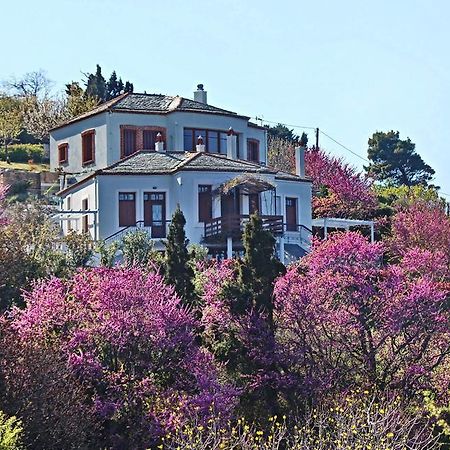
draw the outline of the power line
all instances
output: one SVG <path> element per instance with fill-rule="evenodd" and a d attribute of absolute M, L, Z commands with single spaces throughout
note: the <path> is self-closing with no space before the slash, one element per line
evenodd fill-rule
<path fill-rule="evenodd" d="M 279 124 L 287 127 L 291 127 L 303 129 L 308 129 L 315 130 L 316 128 L 317 127 L 305 126 L 290 124 L 288 124 L 277 121 L 273 121 L 267 120 L 263 118 L 259 117 L 256 117 L 253 119 L 268 123 L 277 125 Z"/>
<path fill-rule="evenodd" d="M 320 129 L 319 128 L 319 132 L 346 150 L 351 153 L 355 156 L 366 162 L 370 163 L 371 162 L 364 157 L 353 151 L 324 132 Z"/>

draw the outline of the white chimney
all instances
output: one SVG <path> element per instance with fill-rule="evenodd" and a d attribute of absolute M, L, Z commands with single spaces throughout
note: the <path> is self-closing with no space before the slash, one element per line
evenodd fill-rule
<path fill-rule="evenodd" d="M 197 152 L 205 152 L 206 148 L 204 144 L 203 138 L 202 136 L 198 136 L 196 148 Z"/>
<path fill-rule="evenodd" d="M 295 150 L 295 174 L 301 177 L 305 177 L 305 147 L 296 147 Z"/>
<path fill-rule="evenodd" d="M 197 89 L 194 93 L 194 101 L 196 101 L 202 103 L 207 104 L 207 93 L 204 89 L 204 88 L 203 84 L 199 84 L 197 85 Z"/>
<path fill-rule="evenodd" d="M 164 143 L 163 139 L 162 134 L 158 132 L 155 144 L 155 151 L 158 152 L 164 152 Z"/>
<path fill-rule="evenodd" d="M 232 159 L 237 159 L 237 136 L 233 129 L 230 127 L 227 134 L 227 158 Z"/>

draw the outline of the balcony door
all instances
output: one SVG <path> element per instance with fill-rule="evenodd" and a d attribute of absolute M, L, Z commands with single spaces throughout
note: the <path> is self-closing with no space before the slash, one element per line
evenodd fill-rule
<path fill-rule="evenodd" d="M 297 198 L 291 198 L 287 197 L 286 200 L 286 230 L 289 231 L 297 231 Z"/>
<path fill-rule="evenodd" d="M 164 192 L 149 192 L 144 194 L 144 226 L 148 226 L 151 227 L 151 232 L 152 238 L 162 238 L 166 237 L 166 196 Z"/>
<path fill-rule="evenodd" d="M 239 226 L 239 219 L 233 224 L 233 218 L 240 215 L 240 198 L 239 191 L 237 190 L 226 195 L 222 194 L 221 197 L 221 206 L 222 228 L 223 231 L 228 231 L 232 230 L 234 226 Z"/>

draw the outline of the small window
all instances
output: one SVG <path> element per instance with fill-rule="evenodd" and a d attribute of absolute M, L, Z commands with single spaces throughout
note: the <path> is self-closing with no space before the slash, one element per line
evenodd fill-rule
<path fill-rule="evenodd" d="M 209 222 L 212 218 L 212 194 L 211 185 L 198 185 L 198 210 L 199 222 Z"/>
<path fill-rule="evenodd" d="M 137 134 L 136 129 L 130 129 L 125 128 L 122 132 L 122 157 L 126 157 L 136 152 L 137 148 Z"/>
<path fill-rule="evenodd" d="M 59 162 L 60 164 L 67 163 L 68 161 L 68 143 L 65 143 L 58 145 L 58 152 Z"/>
<path fill-rule="evenodd" d="M 259 155 L 259 141 L 258 141 L 254 139 L 248 139 L 247 142 L 247 160 L 252 162 L 259 163 L 260 160 Z"/>
<path fill-rule="evenodd" d="M 92 163 L 95 161 L 95 130 L 90 130 L 82 133 L 82 165 Z"/>
<path fill-rule="evenodd" d="M 119 226 L 122 227 L 132 226 L 136 224 L 136 210 L 135 193 L 128 193 L 121 192 L 119 195 Z"/>

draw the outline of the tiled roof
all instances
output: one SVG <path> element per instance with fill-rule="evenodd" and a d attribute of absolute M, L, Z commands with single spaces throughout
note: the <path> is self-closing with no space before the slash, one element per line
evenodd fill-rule
<path fill-rule="evenodd" d="M 189 99 L 177 96 L 170 96 L 158 94 L 125 93 L 109 101 L 102 104 L 90 111 L 69 120 L 53 128 L 56 129 L 69 124 L 105 111 L 110 111 L 166 114 L 178 111 L 190 112 L 188 111 L 231 116 L 247 119 L 250 117 L 238 115 L 237 113 L 219 108 Z"/>
<path fill-rule="evenodd" d="M 271 169 L 246 161 L 229 159 L 222 155 L 217 154 L 193 152 L 171 152 L 159 153 L 152 151 L 141 151 L 98 172 L 102 174 L 158 174 L 171 173 L 181 170 L 204 171 L 221 171 L 263 173 L 277 173 Z"/>
<path fill-rule="evenodd" d="M 60 195 L 83 183 L 87 180 L 98 175 L 157 175 L 172 174 L 181 171 L 235 172 L 240 173 L 244 173 L 265 174 L 274 175 L 276 179 L 291 181 L 311 181 L 307 178 L 302 178 L 296 175 L 279 171 L 273 168 L 242 160 L 229 159 L 223 155 L 204 152 L 170 152 L 140 151 L 103 169 L 97 171 L 80 181 L 59 192 Z"/>

